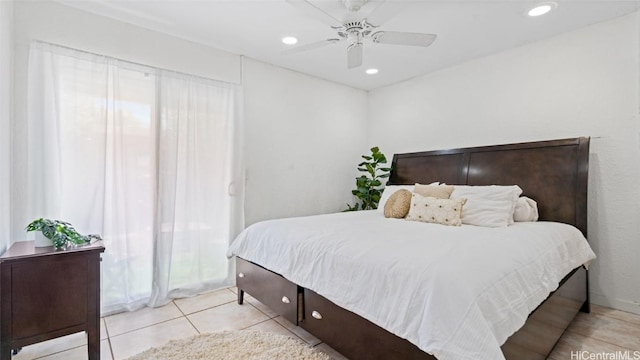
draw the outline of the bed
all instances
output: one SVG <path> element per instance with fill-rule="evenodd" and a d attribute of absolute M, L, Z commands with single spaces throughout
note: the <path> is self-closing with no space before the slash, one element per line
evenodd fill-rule
<path fill-rule="evenodd" d="M 545 359 L 578 311 L 589 311 L 587 270 L 582 264 L 588 262 L 590 249 L 584 240 L 587 234 L 587 189 L 589 138 L 567 139 L 394 155 L 389 185 L 439 182 L 460 185 L 519 185 L 523 194 L 538 202 L 540 222 L 515 225 L 496 230 L 463 225 L 459 228 L 389 219 L 381 221 L 379 212 L 372 211 L 270 221 L 252 225 L 232 243 L 228 255 L 236 255 L 238 303 L 242 304 L 244 293 L 249 293 L 286 319 L 310 332 L 349 358 L 358 359 L 458 359 L 469 358 Z M 495 280 L 517 276 L 528 287 Z M 497 276 L 492 269 L 485 271 L 489 262 L 506 271 Z M 363 239 L 358 228 L 371 227 L 373 232 Z M 538 247 L 540 253 L 555 255 L 536 257 Z M 528 233 L 537 233 L 538 237 L 528 238 Z M 494 257 L 480 256 L 484 251 Z M 530 273 L 540 277 L 538 282 Z"/>

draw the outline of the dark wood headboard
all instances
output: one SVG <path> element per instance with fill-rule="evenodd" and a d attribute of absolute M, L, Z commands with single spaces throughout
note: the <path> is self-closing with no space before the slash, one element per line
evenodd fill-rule
<path fill-rule="evenodd" d="M 573 225 L 579 229 L 587 236 L 587 194 L 589 151 L 589 137 L 500 145 L 400 154 L 394 154 L 389 182 L 392 185 L 439 182 L 455 185 L 518 185 L 523 189 L 523 196 L 527 196 L 538 202 L 540 220 L 561 222 Z"/>

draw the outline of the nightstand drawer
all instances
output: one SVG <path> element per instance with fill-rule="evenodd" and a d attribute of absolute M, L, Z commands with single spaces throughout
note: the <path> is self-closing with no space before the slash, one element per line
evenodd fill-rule
<path fill-rule="evenodd" d="M 72 254 L 53 257 L 45 257 L 35 261 L 15 263 L 11 269 L 12 297 L 25 301 L 12 301 L 12 335 L 14 340 L 24 339 L 76 326 L 81 326 L 87 322 L 89 284 L 88 275 L 88 263 L 83 255 Z"/>
<path fill-rule="evenodd" d="M 298 299 L 300 291 L 297 285 L 289 281 L 283 277 L 260 266 L 240 258 L 236 259 L 236 282 L 238 289 L 244 291 L 269 307 L 269 308 L 294 324 L 298 323 L 298 306 L 300 305 Z"/>

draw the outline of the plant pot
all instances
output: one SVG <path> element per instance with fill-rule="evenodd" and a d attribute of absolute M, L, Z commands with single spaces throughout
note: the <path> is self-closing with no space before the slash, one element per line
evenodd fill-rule
<path fill-rule="evenodd" d="M 45 236 L 43 235 L 41 231 L 35 231 L 35 247 L 46 247 L 53 246 L 53 241 Z"/>

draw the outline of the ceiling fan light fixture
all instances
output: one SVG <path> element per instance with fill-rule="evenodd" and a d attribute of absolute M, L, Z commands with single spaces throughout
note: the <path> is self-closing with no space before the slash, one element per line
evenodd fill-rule
<path fill-rule="evenodd" d="M 294 37 L 290 36 L 286 36 L 288 37 L 283 37 L 281 41 L 285 44 L 288 45 L 293 45 L 297 43 L 298 41 L 298 39 Z"/>
<path fill-rule="evenodd" d="M 365 74 L 372 75 L 376 74 L 380 71 L 378 69 L 374 68 L 370 68 L 365 71 L 367 73 Z"/>
<path fill-rule="evenodd" d="M 557 7 L 557 3 L 553 2 L 544 2 L 546 3 L 541 3 L 537 4 L 527 12 L 530 17 L 535 17 L 540 16 L 546 14 L 552 10 Z"/>
<path fill-rule="evenodd" d="M 365 5 L 368 1 L 369 0 L 342 0 L 342 1 L 344 5 L 349 11 L 354 12 L 355 12 L 359 11 L 361 7 Z"/>

